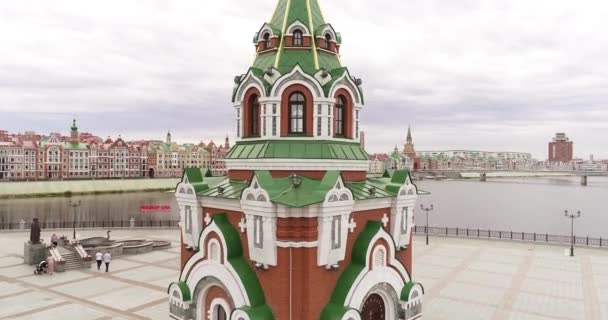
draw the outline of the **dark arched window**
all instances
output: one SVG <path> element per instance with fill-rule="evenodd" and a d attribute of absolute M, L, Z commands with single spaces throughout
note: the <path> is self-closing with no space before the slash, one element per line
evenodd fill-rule
<path fill-rule="evenodd" d="M 303 44 L 303 34 L 301 30 L 297 29 L 298 30 L 293 31 L 293 45 L 296 46 L 302 46 Z"/>
<path fill-rule="evenodd" d="M 265 33 L 263 37 L 265 46 L 265 49 L 271 48 L 271 44 L 270 35 L 269 33 Z"/>
<path fill-rule="evenodd" d="M 259 100 L 257 95 L 252 95 L 250 98 L 249 104 L 250 106 L 249 111 L 250 109 L 249 118 L 249 130 L 250 136 L 259 136 L 259 124 L 260 112 Z"/>
<path fill-rule="evenodd" d="M 330 43 L 332 39 L 331 35 L 328 32 L 325 36 L 325 46 L 324 48 L 328 50 L 330 49 Z"/>
<path fill-rule="evenodd" d="M 295 92 L 289 96 L 289 134 L 302 134 L 306 131 L 304 130 L 305 122 L 305 98 L 303 94 L 299 92 Z"/>
<path fill-rule="evenodd" d="M 341 94 L 337 99 L 336 107 L 335 112 L 335 135 L 338 136 L 344 136 L 345 134 L 345 108 L 346 104 L 345 99 Z"/>

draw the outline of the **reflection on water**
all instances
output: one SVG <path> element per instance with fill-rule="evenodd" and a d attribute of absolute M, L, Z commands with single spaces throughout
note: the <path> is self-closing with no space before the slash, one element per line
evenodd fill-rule
<path fill-rule="evenodd" d="M 573 212 L 582 210 L 582 217 L 575 222 L 575 233 L 581 236 L 608 237 L 608 212 L 606 202 L 608 195 L 608 177 L 590 177 L 586 187 L 580 185 L 580 177 L 553 177 L 551 178 L 519 178 L 489 179 L 486 183 L 475 180 L 432 181 L 428 180 L 416 182 L 420 188 L 431 193 L 431 195 L 419 197 L 419 202 L 427 204 L 434 203 L 435 211 L 430 214 L 429 225 L 441 227 L 447 226 L 477 229 L 488 229 L 508 231 L 565 234 L 570 234 L 570 221 L 564 217 L 564 209 Z M 424 225 L 424 218 L 418 215 L 419 225 Z"/>
<path fill-rule="evenodd" d="M 81 199 L 82 205 L 76 209 L 77 221 L 126 221 L 132 218 L 145 221 L 151 220 L 155 221 L 178 220 L 179 212 L 173 193 L 169 192 L 148 192 L 144 193 L 133 193 L 98 195 L 72 196 L 74 203 Z M 0 222 L 16 222 L 20 220 L 31 221 L 32 217 L 37 217 L 43 222 L 53 222 L 72 221 L 73 217 L 72 209 L 68 207 L 69 197 L 46 197 L 44 198 L 9 199 L 0 199 Z M 161 213 L 140 213 L 140 205 L 171 205 L 171 212 Z"/>

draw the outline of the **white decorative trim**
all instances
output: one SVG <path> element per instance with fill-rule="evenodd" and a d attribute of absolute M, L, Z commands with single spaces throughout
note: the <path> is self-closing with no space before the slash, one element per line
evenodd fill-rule
<path fill-rule="evenodd" d="M 240 202 L 242 210 L 246 214 L 247 235 L 249 252 L 249 256 L 251 260 L 264 265 L 277 266 L 276 213 L 275 205 L 271 201 L 270 197 L 267 191 L 262 188 L 255 176 L 249 186 L 243 190 Z M 256 235 L 260 235 L 262 239 L 255 239 Z"/>
<path fill-rule="evenodd" d="M 207 315 L 209 320 L 214 320 L 216 319 L 215 314 L 214 315 L 216 306 L 221 306 L 224 310 L 225 311 L 227 316 L 230 316 L 232 310 L 231 310 L 230 306 L 226 300 L 222 298 L 215 298 L 215 299 L 211 301 L 210 306 L 208 311 L 208 315 Z"/>
<path fill-rule="evenodd" d="M 362 101 L 363 101 L 357 86 L 353 81 L 348 71 L 347 70 L 344 74 L 335 80 L 330 89 L 328 97 L 334 97 L 336 93 L 339 89 L 344 89 L 350 93 L 353 100 L 353 107 L 360 109 L 363 107 Z M 349 84 L 350 86 L 346 85 Z"/>
<path fill-rule="evenodd" d="M 369 168 L 370 160 L 336 160 L 314 159 L 226 159 L 226 166 L 228 170 L 307 170 L 324 171 L 329 170 L 352 171 L 367 171 Z"/>
<path fill-rule="evenodd" d="M 346 300 L 346 305 L 359 310 L 365 297 L 376 284 L 383 283 L 387 283 L 393 288 L 398 296 L 405 284 L 411 280 L 407 271 L 403 265 L 395 257 L 395 249 L 394 242 L 390 235 L 384 229 L 380 229 L 378 233 L 372 238 L 366 252 L 366 267 L 362 273 L 356 278 L 347 295 Z M 386 248 L 387 257 L 386 255 L 387 267 L 371 269 L 369 264 L 374 248 L 374 243 L 383 238 L 390 248 Z"/>
<path fill-rule="evenodd" d="M 288 35 L 292 36 L 293 34 L 294 29 L 299 28 L 303 32 L 303 36 L 311 36 L 310 32 L 307 26 L 300 21 L 298 20 L 296 20 L 286 29 L 287 31 L 286 35 Z"/>
<path fill-rule="evenodd" d="M 297 242 L 291 241 L 283 241 L 279 240 L 278 242 L 277 240 L 277 246 L 283 248 L 313 248 L 318 246 L 318 241 L 301 241 Z"/>
<path fill-rule="evenodd" d="M 263 89 L 263 85 L 261 79 L 257 78 L 250 70 L 241 81 L 238 85 L 236 92 L 235 99 L 234 97 L 235 104 L 242 104 L 244 96 L 248 90 L 252 87 L 254 87 L 258 90 L 260 94 L 260 98 L 265 96 L 265 90 Z"/>
<path fill-rule="evenodd" d="M 324 97 L 324 93 L 323 89 L 318 81 L 313 77 L 307 74 L 303 71 L 299 65 L 297 65 L 288 73 L 283 75 L 278 79 L 276 81 L 270 93 L 270 96 L 275 97 L 281 97 L 284 90 L 294 84 L 299 84 L 303 85 L 308 88 L 313 97 Z M 301 80 L 295 80 L 297 79 L 303 79 Z"/>
<path fill-rule="evenodd" d="M 226 249 L 227 244 L 219 227 L 212 221 L 203 231 L 199 240 L 199 246 L 200 250 L 189 259 L 184 267 L 180 276 L 180 281 L 185 281 L 193 294 L 198 283 L 205 277 L 215 277 L 222 283 L 232 298 L 236 308 L 251 304 L 245 288 L 238 274 L 226 258 L 224 265 L 218 262 L 205 259 L 207 248 L 203 245 L 206 238 L 213 232 L 219 237 L 221 245 L 222 256 L 227 257 Z"/>

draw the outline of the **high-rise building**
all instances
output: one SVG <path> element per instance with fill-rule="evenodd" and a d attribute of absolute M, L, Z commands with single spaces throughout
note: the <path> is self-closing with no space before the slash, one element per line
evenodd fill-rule
<path fill-rule="evenodd" d="M 173 319 L 306 320 L 408 320 L 420 318 L 423 287 L 412 279 L 412 236 L 417 190 L 407 170 L 387 170 L 382 177 L 367 179 L 369 156 L 360 146 L 359 114 L 363 106 L 362 84 L 339 60 L 341 36 L 324 18 L 317 0 L 280 0 L 271 18 L 253 37 L 257 50 L 254 63 L 247 73 L 236 77 L 233 95 L 237 141 L 225 158 L 227 177 L 212 177 L 208 169 L 188 168 L 175 190 L 180 213 L 181 251 L 181 276 L 168 287 L 170 315 Z"/>
<path fill-rule="evenodd" d="M 568 162 L 572 161 L 573 157 L 573 141 L 569 140 L 565 133 L 556 133 L 555 137 L 552 140 L 548 145 L 548 162 Z"/>

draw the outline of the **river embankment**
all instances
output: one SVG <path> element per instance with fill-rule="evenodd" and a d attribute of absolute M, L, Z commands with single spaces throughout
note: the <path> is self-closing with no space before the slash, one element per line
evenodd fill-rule
<path fill-rule="evenodd" d="M 105 194 L 135 192 L 143 192 L 166 191 L 173 190 L 179 181 L 177 178 L 157 178 L 155 179 L 127 179 L 105 180 L 77 180 L 55 181 L 34 181 L 12 182 L 0 182 L 0 198 L 19 198 L 42 197 L 48 197 L 76 195 L 84 195 Z"/>

